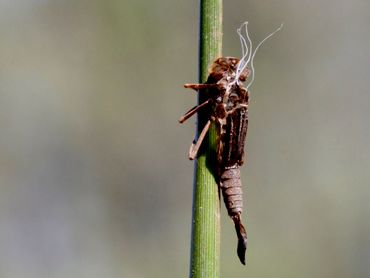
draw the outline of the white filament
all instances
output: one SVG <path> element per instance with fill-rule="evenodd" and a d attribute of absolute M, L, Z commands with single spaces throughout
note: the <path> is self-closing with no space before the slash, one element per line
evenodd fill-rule
<path fill-rule="evenodd" d="M 243 26 L 248 24 L 248 22 L 246 22 L 242 24 L 240 28 L 237 29 L 237 32 L 239 36 L 242 49 L 242 57 L 244 57 L 248 51 L 248 46 L 246 42 L 244 37 L 241 34 L 241 30 Z"/>
<path fill-rule="evenodd" d="M 241 26 L 241 27 L 237 29 L 237 32 L 239 36 L 241 42 L 242 50 L 242 57 L 239 62 L 236 71 L 236 75 L 235 82 L 239 82 L 239 78 L 242 72 L 248 64 L 251 58 L 252 52 L 252 42 L 249 35 L 247 26 L 249 22 L 244 22 Z M 247 43 L 244 37 L 241 32 L 242 32 L 242 29 L 245 25 L 246 35 L 250 48 Z M 249 53 L 248 50 L 248 49 L 249 49 Z"/>
<path fill-rule="evenodd" d="M 243 67 L 245 62 L 245 58 L 247 57 L 248 53 L 248 45 L 244 37 L 241 32 L 244 25 L 246 26 L 246 30 L 247 28 L 248 22 L 246 22 L 242 24 L 240 28 L 237 29 L 237 32 L 239 36 L 241 44 L 242 50 L 242 57 L 239 62 L 238 65 L 236 72 L 236 76 L 238 76 L 239 77 L 241 72 L 239 72 L 242 67 Z M 251 54 L 251 51 L 250 52 Z"/>
<path fill-rule="evenodd" d="M 240 76 L 245 69 L 248 65 L 250 62 L 251 74 L 252 75 L 251 80 L 246 87 L 247 91 L 252 84 L 253 83 L 255 74 L 254 73 L 254 66 L 253 62 L 257 51 L 259 48 L 263 43 L 277 32 L 280 31 L 283 26 L 283 24 L 280 25 L 275 31 L 271 33 L 260 42 L 254 50 L 253 50 L 252 46 L 252 42 L 249 35 L 248 28 L 248 22 L 244 22 L 237 30 L 240 39 L 242 50 L 242 57 L 239 62 L 237 66 L 236 73 L 236 75 L 233 83 L 237 82 L 238 84 Z M 245 25 L 245 30 L 247 41 L 245 38 L 242 33 L 242 30 Z M 249 42 L 249 46 L 248 48 L 248 44 Z"/>

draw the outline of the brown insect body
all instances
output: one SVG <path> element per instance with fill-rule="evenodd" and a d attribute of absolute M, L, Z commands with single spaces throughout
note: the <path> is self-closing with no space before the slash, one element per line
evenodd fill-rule
<path fill-rule="evenodd" d="M 237 251 L 240 261 L 245 265 L 245 254 L 247 246 L 247 234 L 245 229 L 241 222 L 241 215 L 243 206 L 242 195 L 242 187 L 240 177 L 240 171 L 239 167 L 243 164 L 244 148 L 247 133 L 248 123 L 248 114 L 249 94 L 248 89 L 254 81 L 254 70 L 253 61 L 256 53 L 260 46 L 283 27 L 283 23 L 273 32 L 267 36 L 253 49 L 251 40 L 248 31 L 248 22 L 244 22 L 237 31 L 240 39 L 242 50 L 242 57 L 240 60 L 233 57 L 223 57 L 216 59 L 210 67 L 208 79 L 205 84 L 185 84 L 185 88 L 191 88 L 199 92 L 200 104 L 189 110 L 184 116 L 180 118 L 179 122 L 182 123 L 199 111 L 207 119 L 209 120 L 205 123 L 197 141 L 192 144 L 189 151 L 189 158 L 193 160 L 196 156 L 212 122 L 214 122 L 217 128 L 218 139 L 217 146 L 217 177 L 218 181 L 228 213 L 234 222 L 236 231 L 238 238 L 238 244 Z M 247 78 L 251 74 L 251 80 L 246 87 L 242 84 Z"/>
<path fill-rule="evenodd" d="M 241 215 L 243 206 L 242 189 L 239 166 L 243 165 L 244 148 L 248 124 L 248 113 L 249 93 L 242 84 L 248 76 L 249 72 L 247 68 L 237 76 L 237 67 L 239 59 L 232 57 L 222 57 L 215 60 L 211 66 L 207 82 L 203 84 L 186 84 L 185 87 L 197 90 L 206 100 L 190 110 L 180 120 L 180 124 L 198 111 L 207 112 L 208 116 L 208 120 L 199 136 L 198 141 L 190 146 L 189 158 L 194 159 L 207 132 L 211 122 L 214 122 L 217 128 L 218 139 L 217 144 L 217 169 L 218 181 L 228 213 L 234 222 L 236 231 L 238 238 L 238 244 L 237 251 L 240 261 L 245 265 L 245 254 L 247 246 L 247 236 L 246 231 L 241 222 Z"/>

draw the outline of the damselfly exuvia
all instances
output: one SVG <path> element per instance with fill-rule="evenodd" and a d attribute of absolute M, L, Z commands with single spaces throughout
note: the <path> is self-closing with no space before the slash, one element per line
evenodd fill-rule
<path fill-rule="evenodd" d="M 216 59 L 209 68 L 209 75 L 206 82 L 201 84 L 184 84 L 185 88 L 190 88 L 199 92 L 201 101 L 198 105 L 189 110 L 185 115 L 180 118 L 179 122 L 182 123 L 196 113 L 199 112 L 205 115 L 206 120 L 196 141 L 194 141 L 189 150 L 189 157 L 191 160 L 195 159 L 202 143 L 212 123 L 215 124 L 217 132 L 217 169 L 215 169 L 217 177 L 217 181 L 222 192 L 223 198 L 229 215 L 234 223 L 238 239 L 237 252 L 240 261 L 245 265 L 245 255 L 247 247 L 247 234 L 242 222 L 241 216 L 243 205 L 242 192 L 242 188 L 240 176 L 240 167 L 244 161 L 244 147 L 246 139 L 248 124 L 248 111 L 250 95 L 248 90 L 254 79 L 254 69 L 253 62 L 256 52 L 262 43 L 282 28 L 282 25 L 258 44 L 256 48 L 252 50 L 252 43 L 248 31 L 246 21 L 238 30 L 239 35 L 242 47 L 242 59 L 231 57 L 221 57 Z M 246 86 L 242 83 L 250 79 Z"/>

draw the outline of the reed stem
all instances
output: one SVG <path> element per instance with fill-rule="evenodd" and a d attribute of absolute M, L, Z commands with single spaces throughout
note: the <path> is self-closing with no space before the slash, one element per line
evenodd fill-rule
<path fill-rule="evenodd" d="M 192 222 L 191 257 L 190 274 L 190 278 L 207 277 L 215 278 L 220 277 L 220 206 L 219 191 L 215 176 L 215 165 L 216 157 L 215 155 L 217 134 L 214 126 L 212 125 L 204 142 L 195 165 L 194 178 L 193 211 Z M 222 0 L 200 0 L 200 18 L 199 41 L 199 82 L 204 84 L 208 75 L 208 67 L 216 58 L 221 56 L 222 44 Z M 199 135 L 204 125 L 206 120 L 202 114 L 198 114 L 197 134 Z M 203 102 L 200 95 L 199 103 Z"/>

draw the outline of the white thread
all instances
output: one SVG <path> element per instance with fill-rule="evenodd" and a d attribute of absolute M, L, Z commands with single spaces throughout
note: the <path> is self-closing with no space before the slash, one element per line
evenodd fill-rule
<path fill-rule="evenodd" d="M 230 85 L 237 83 L 239 84 L 239 80 L 240 76 L 245 69 L 248 65 L 250 62 L 252 79 L 251 80 L 246 87 L 247 91 L 252 84 L 253 83 L 255 74 L 254 73 L 254 64 L 253 64 L 256 53 L 259 48 L 263 43 L 277 32 L 280 31 L 283 26 L 283 24 L 280 25 L 275 31 L 271 33 L 261 41 L 253 51 L 252 44 L 252 42 L 249 35 L 248 28 L 248 22 L 244 22 L 237 30 L 240 39 L 242 50 L 242 57 L 239 61 L 237 66 L 235 78 L 233 82 Z M 241 32 L 245 25 L 245 29 L 247 40 L 244 37 Z M 247 39 L 250 46 L 248 48 Z"/>
<path fill-rule="evenodd" d="M 245 63 L 245 61 L 244 61 L 248 54 L 248 47 L 247 43 L 245 39 L 241 33 L 241 31 L 244 25 L 246 26 L 246 31 L 247 29 L 248 22 L 246 22 L 242 24 L 240 28 L 237 29 L 237 32 L 239 36 L 241 42 L 242 50 L 242 57 L 239 61 L 236 71 L 236 82 L 238 82 L 239 77 L 241 73 L 240 69 L 244 67 Z M 253 52 L 252 51 L 252 49 L 250 49 L 249 53 Z M 247 41 L 250 42 L 250 39 Z M 247 49 L 246 50 L 246 51 L 243 50 Z"/>
<path fill-rule="evenodd" d="M 248 24 L 248 22 L 246 22 L 242 24 L 240 28 L 237 29 L 237 33 L 239 34 L 240 41 L 242 49 L 242 57 L 244 57 L 247 52 L 248 54 L 248 47 L 246 43 L 245 39 L 242 35 L 241 37 L 241 29 L 244 24 Z"/>

